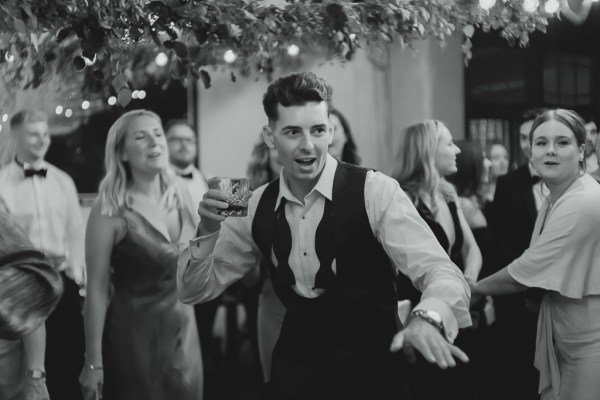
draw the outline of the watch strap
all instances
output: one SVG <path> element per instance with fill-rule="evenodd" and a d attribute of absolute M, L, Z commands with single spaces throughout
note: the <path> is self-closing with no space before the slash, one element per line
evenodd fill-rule
<path fill-rule="evenodd" d="M 411 318 L 418 317 L 433 325 L 434 326 L 439 329 L 442 334 L 444 333 L 444 327 L 443 322 L 439 321 L 437 321 L 432 317 L 429 314 L 426 310 L 422 310 L 421 309 L 417 310 L 414 310 L 411 314 Z"/>
<path fill-rule="evenodd" d="M 46 377 L 46 373 L 43 369 L 39 368 L 35 368 L 31 369 L 26 370 L 26 376 L 33 379 L 45 379 Z"/>

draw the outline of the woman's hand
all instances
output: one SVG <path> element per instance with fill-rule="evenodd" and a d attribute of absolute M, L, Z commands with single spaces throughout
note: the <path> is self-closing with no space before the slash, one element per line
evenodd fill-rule
<path fill-rule="evenodd" d="M 102 399 L 102 391 L 104 378 L 103 369 L 92 369 L 85 365 L 79 377 L 79 381 L 81 388 L 84 400 L 97 400 Z"/>

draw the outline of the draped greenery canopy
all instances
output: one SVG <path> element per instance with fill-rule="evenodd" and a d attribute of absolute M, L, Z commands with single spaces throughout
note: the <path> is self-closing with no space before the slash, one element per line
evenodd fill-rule
<path fill-rule="evenodd" d="M 54 79 L 71 83 L 81 81 L 88 91 L 128 91 L 132 64 L 148 55 L 163 52 L 167 56 L 165 69 L 171 78 L 202 81 L 206 87 L 210 87 L 210 75 L 206 66 L 225 65 L 232 69 L 231 76 L 255 74 L 270 76 L 271 72 L 292 59 L 291 46 L 302 52 L 309 51 L 332 61 L 346 62 L 351 60 L 357 48 L 381 47 L 393 43 L 408 47 L 419 40 L 433 38 L 443 43 L 449 35 L 463 34 L 465 60 L 470 59 L 472 35 L 477 27 L 486 31 L 495 30 L 512 44 L 527 46 L 530 34 L 537 30 L 544 31 L 551 15 L 545 13 L 541 4 L 532 13 L 524 9 L 522 0 L 499 0 L 488 10 L 484 10 L 476 0 L 377 0 L 354 1 L 336 0 L 322 1 L 310 0 L 282 1 L 229 0 L 5 0 L 0 4 L 0 72 L 5 87 L 35 88 L 43 82 Z"/>

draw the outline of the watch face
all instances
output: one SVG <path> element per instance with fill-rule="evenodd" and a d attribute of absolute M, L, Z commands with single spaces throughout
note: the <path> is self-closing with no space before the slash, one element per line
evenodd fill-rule
<path fill-rule="evenodd" d="M 438 323 L 442 323 L 442 319 L 439 313 L 438 313 L 434 311 L 427 311 L 427 313 L 430 317 L 431 318 Z"/>
<path fill-rule="evenodd" d="M 30 374 L 30 376 L 35 379 L 42 379 L 46 377 L 46 373 L 43 370 L 39 369 L 29 370 Z"/>

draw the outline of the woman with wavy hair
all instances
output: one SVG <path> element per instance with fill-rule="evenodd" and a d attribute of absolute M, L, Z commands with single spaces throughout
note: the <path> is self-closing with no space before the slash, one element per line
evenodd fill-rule
<path fill-rule="evenodd" d="M 461 151 L 454 143 L 451 133 L 441 121 L 433 120 L 427 120 L 408 127 L 401 132 L 403 146 L 397 156 L 393 176 L 412 200 L 418 212 L 432 230 L 441 246 L 449 255 L 451 259 L 463 272 L 466 280 L 471 283 L 476 282 L 482 265 L 482 256 L 460 206 L 456 192 L 451 184 L 444 178 L 457 171 L 456 157 Z M 451 370 L 444 371 L 433 368 L 425 362 L 419 362 L 409 371 L 412 375 L 409 381 L 415 399 L 451 398 L 470 399 L 474 398 L 473 371 L 464 364 L 459 365 Z M 411 299 L 412 304 L 417 304 L 421 296 L 406 277 L 400 276 L 398 285 L 399 297 Z M 468 350 L 470 346 L 470 340 L 464 338 L 465 333 L 462 329 L 457 341 L 457 345 Z M 431 386 L 431 381 L 440 382 Z"/>
<path fill-rule="evenodd" d="M 86 359 L 79 379 L 86 399 L 105 397 L 112 400 L 163 399 L 197 400 L 202 398 L 203 384 L 200 349 L 193 308 L 178 301 L 176 285 L 176 268 L 180 245 L 193 237 L 198 221 L 195 206 L 180 179 L 169 169 L 167 144 L 160 118 L 155 113 L 144 110 L 133 110 L 122 115 L 110 128 L 106 142 L 105 159 L 106 174 L 100 184 L 99 195 L 91 209 L 86 234 L 87 293 L 84 311 L 86 346 Z"/>

